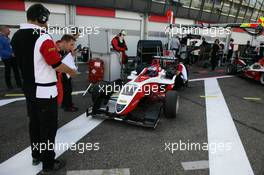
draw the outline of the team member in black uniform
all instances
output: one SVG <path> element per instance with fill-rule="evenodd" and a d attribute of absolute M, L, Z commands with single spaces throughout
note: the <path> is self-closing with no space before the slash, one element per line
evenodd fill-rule
<path fill-rule="evenodd" d="M 28 115 L 29 117 L 29 129 L 32 153 L 33 160 L 31 164 L 36 165 L 41 161 L 43 162 L 43 167 L 42 174 L 48 174 L 61 168 L 65 165 L 64 161 L 55 160 L 54 146 L 57 129 L 57 121 L 58 117 L 57 104 L 57 95 L 58 93 L 56 85 L 57 80 L 56 71 L 68 73 L 72 77 L 76 76 L 76 72 L 61 62 L 61 58 L 55 45 L 50 35 L 46 34 L 44 27 L 47 28 L 47 23 L 50 12 L 42 4 L 34 4 L 27 10 L 27 20 L 29 22 L 25 24 L 21 24 L 20 29 L 15 33 L 11 42 L 14 53 L 18 59 L 18 63 L 21 69 L 23 80 L 23 90 L 26 98 Z M 41 146 L 45 150 L 40 150 Z"/>
<path fill-rule="evenodd" d="M 216 67 L 219 60 L 219 54 L 220 48 L 219 41 L 220 40 L 216 39 L 212 47 L 211 52 L 211 61 L 212 71 L 214 71 Z"/>

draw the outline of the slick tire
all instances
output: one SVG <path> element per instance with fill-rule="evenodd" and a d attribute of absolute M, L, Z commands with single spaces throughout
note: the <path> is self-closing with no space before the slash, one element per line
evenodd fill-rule
<path fill-rule="evenodd" d="M 163 109 L 164 109 L 164 114 L 166 118 L 176 118 L 177 114 L 178 115 L 180 99 L 179 94 L 178 96 L 177 91 L 171 90 L 167 92 L 165 97 Z"/>

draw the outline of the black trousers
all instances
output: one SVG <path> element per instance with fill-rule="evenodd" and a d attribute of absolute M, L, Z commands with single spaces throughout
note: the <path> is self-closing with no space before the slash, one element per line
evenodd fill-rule
<path fill-rule="evenodd" d="M 172 49 L 174 52 L 175 50 L 175 57 L 176 57 L 180 56 L 178 55 L 179 49 L 173 48 Z"/>
<path fill-rule="evenodd" d="M 211 60 L 211 66 L 212 70 L 216 70 L 215 69 L 217 66 L 219 59 L 218 55 L 212 55 Z"/>
<path fill-rule="evenodd" d="M 68 78 L 66 74 L 64 73 L 62 73 L 62 77 L 63 91 L 63 96 L 62 107 L 67 108 L 68 108 L 73 106 L 72 99 L 72 94 L 71 96 L 72 91 L 72 87 L 71 78 Z"/>
<path fill-rule="evenodd" d="M 227 61 L 230 62 L 233 54 L 233 50 L 229 50 L 227 56 Z"/>
<path fill-rule="evenodd" d="M 180 74 L 176 76 L 174 84 L 173 90 L 181 90 L 179 89 L 183 88 L 184 84 L 184 81 L 181 76 L 183 74 Z"/>
<path fill-rule="evenodd" d="M 21 82 L 20 75 L 17 64 L 15 58 L 11 58 L 7 59 L 3 59 L 3 60 L 5 67 L 5 80 L 7 87 L 11 87 L 12 86 L 11 79 L 11 67 L 13 70 L 16 82 L 16 85 L 19 87 L 21 87 Z"/>
<path fill-rule="evenodd" d="M 45 99 L 40 99 L 34 98 L 32 94 L 25 93 L 26 97 L 28 114 L 29 118 L 29 129 L 30 139 L 31 143 L 32 157 L 41 160 L 43 163 L 43 169 L 52 168 L 54 163 L 55 155 L 54 149 L 55 145 L 55 138 L 57 130 L 58 119 L 57 98 Z"/>

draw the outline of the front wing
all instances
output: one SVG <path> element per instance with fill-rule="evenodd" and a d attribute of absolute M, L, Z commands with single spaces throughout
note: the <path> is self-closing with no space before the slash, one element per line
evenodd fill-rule
<path fill-rule="evenodd" d="M 155 128 L 157 125 L 159 121 L 162 107 L 162 103 L 160 102 L 148 104 L 144 103 L 145 105 L 140 104 L 135 110 L 127 115 L 123 116 L 119 115 L 115 113 L 115 107 L 117 98 L 112 96 L 106 104 L 102 104 L 97 110 L 93 109 L 93 106 L 87 109 L 86 113 L 87 117 L 91 115 L 92 117 L 111 120 L 115 120 L 124 122 L 135 125 L 151 128 Z"/>

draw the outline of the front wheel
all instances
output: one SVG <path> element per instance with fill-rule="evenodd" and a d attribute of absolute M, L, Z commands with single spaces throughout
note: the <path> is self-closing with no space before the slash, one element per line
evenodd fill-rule
<path fill-rule="evenodd" d="M 166 118 L 174 118 L 178 115 L 179 107 L 179 96 L 176 91 L 172 90 L 171 90 L 167 92 L 165 97 L 163 109 L 164 109 L 164 114 Z"/>

